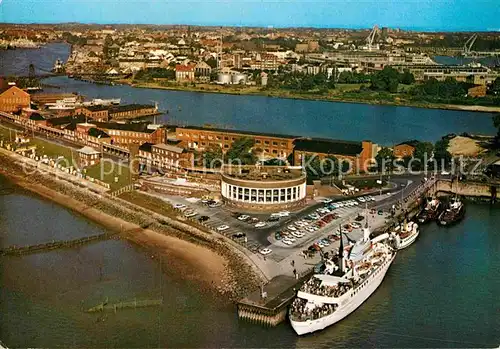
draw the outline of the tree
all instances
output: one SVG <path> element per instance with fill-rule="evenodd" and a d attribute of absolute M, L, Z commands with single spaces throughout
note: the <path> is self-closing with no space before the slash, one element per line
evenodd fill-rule
<path fill-rule="evenodd" d="M 422 169 L 426 164 L 432 157 L 434 149 L 434 145 L 432 143 L 428 142 L 420 142 L 416 144 L 415 149 L 413 156 L 413 158 L 418 159 L 418 161 L 412 163 L 412 168 L 418 170 Z"/>
<path fill-rule="evenodd" d="M 376 73 L 372 75 L 370 88 L 373 90 L 383 91 L 387 91 L 393 93 L 397 92 L 399 81 L 400 80 L 398 71 L 391 67 L 386 66 L 383 70 Z"/>
<path fill-rule="evenodd" d="M 223 160 L 223 154 L 222 149 L 219 145 L 215 144 L 211 144 L 203 153 L 203 166 L 207 168 L 219 168 L 222 166 Z"/>
<path fill-rule="evenodd" d="M 211 57 L 212 58 L 209 58 L 206 62 L 212 69 L 217 68 L 217 60 L 215 58 Z"/>
<path fill-rule="evenodd" d="M 490 91 L 491 93 L 496 95 L 500 95 L 500 77 L 497 77 L 494 81 L 490 86 Z"/>
<path fill-rule="evenodd" d="M 414 75 L 407 70 L 405 70 L 400 76 L 400 82 L 403 84 L 409 85 L 415 83 L 415 80 Z"/>
<path fill-rule="evenodd" d="M 377 154 L 375 158 L 377 165 L 378 170 L 383 172 L 387 171 L 391 171 L 393 168 L 394 161 L 395 157 L 393 152 L 394 151 L 389 148 L 385 147 L 382 147 Z"/>
<path fill-rule="evenodd" d="M 255 164 L 257 160 L 257 156 L 254 154 L 253 149 L 255 143 L 254 139 L 246 137 L 241 137 L 234 141 L 231 147 L 226 154 L 226 160 L 231 163 L 236 164 L 240 163 L 244 165 L 250 165 Z"/>
<path fill-rule="evenodd" d="M 434 147 L 434 157 L 437 162 L 438 169 L 439 168 L 443 168 L 447 167 L 450 163 L 452 157 L 448 150 L 449 143 L 449 139 L 442 139 L 438 141 L 437 141 Z"/>
<path fill-rule="evenodd" d="M 305 166 L 306 174 L 307 179 L 308 183 L 312 183 L 312 180 L 320 178 L 322 173 L 321 168 L 321 163 L 319 157 L 316 155 L 306 155 L 304 159 L 304 163 L 303 166 Z"/>

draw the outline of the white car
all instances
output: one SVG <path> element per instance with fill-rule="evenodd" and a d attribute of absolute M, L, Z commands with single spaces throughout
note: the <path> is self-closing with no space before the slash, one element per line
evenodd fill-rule
<path fill-rule="evenodd" d="M 190 212 L 185 213 L 185 217 L 189 218 L 192 217 L 196 216 L 197 214 L 198 213 L 194 211 L 190 211 Z"/>
<path fill-rule="evenodd" d="M 366 201 L 363 197 L 359 197 L 357 200 L 362 203 L 365 203 Z"/>
<path fill-rule="evenodd" d="M 278 213 L 281 217 L 286 217 L 290 215 L 290 212 L 288 211 L 282 211 Z"/>
<path fill-rule="evenodd" d="M 222 225 L 218 227 L 217 226 L 217 231 L 221 232 L 226 230 L 230 228 L 228 225 Z"/>
<path fill-rule="evenodd" d="M 291 233 L 294 237 L 299 238 L 301 238 L 305 236 L 305 234 L 301 232 L 293 232 Z"/>
<path fill-rule="evenodd" d="M 353 222 L 349 224 L 351 225 L 351 226 L 357 229 L 361 228 L 361 224 L 357 222 Z"/>
<path fill-rule="evenodd" d="M 261 228 L 266 226 L 266 223 L 264 222 L 259 222 L 255 224 L 255 228 Z"/>
<path fill-rule="evenodd" d="M 296 231 L 297 230 L 296 227 L 292 226 L 294 225 L 289 225 L 287 228 L 291 231 Z"/>
<path fill-rule="evenodd" d="M 272 250 L 268 248 L 264 248 L 260 250 L 259 249 L 259 253 L 263 255 L 267 255 L 273 252 L 272 251 Z"/>
<path fill-rule="evenodd" d="M 284 244 L 288 245 L 292 245 L 294 243 L 287 237 L 286 237 L 281 240 Z"/>
<path fill-rule="evenodd" d="M 324 203 L 327 204 L 332 202 L 333 200 L 327 198 L 321 201 Z"/>
<path fill-rule="evenodd" d="M 316 231 L 311 227 L 307 227 L 305 228 L 308 232 L 312 232 L 311 233 Z"/>
<path fill-rule="evenodd" d="M 291 236 L 288 236 L 284 239 L 286 239 L 292 242 L 292 243 L 296 242 L 296 239 L 295 238 Z"/>
<path fill-rule="evenodd" d="M 181 204 L 177 203 L 179 204 L 175 204 L 172 206 L 176 209 L 183 209 L 187 208 L 187 206 L 183 204 Z"/>
<path fill-rule="evenodd" d="M 247 215 L 240 215 L 238 218 L 238 220 L 243 221 L 247 220 L 247 219 L 251 217 Z"/>

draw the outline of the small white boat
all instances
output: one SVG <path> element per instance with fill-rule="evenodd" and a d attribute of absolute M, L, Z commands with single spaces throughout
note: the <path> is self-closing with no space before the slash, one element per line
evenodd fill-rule
<path fill-rule="evenodd" d="M 397 227 L 391 234 L 391 239 L 393 246 L 399 250 L 406 248 L 415 242 L 419 234 L 419 228 L 417 223 L 413 222 L 409 222 Z"/>

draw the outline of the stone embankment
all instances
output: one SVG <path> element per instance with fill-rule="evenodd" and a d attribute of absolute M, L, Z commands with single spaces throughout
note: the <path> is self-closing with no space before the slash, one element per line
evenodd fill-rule
<path fill-rule="evenodd" d="M 24 174 L 22 165 L 12 161 L 10 157 L 0 154 L 1 173 L 10 178 L 17 184 L 78 212 L 89 218 L 99 222 L 109 229 L 120 229 L 122 237 L 141 245 L 155 250 L 156 243 L 149 243 L 145 237 L 139 238 L 128 229 L 132 225 L 140 227 L 146 227 L 150 231 L 170 237 L 174 237 L 209 249 L 224 258 L 226 264 L 222 269 L 224 275 L 220 275 L 220 282 L 212 284 L 218 291 L 236 299 L 254 289 L 261 282 L 256 274 L 241 252 L 230 247 L 220 236 L 190 225 L 151 211 L 127 201 L 105 194 L 92 192 L 85 188 L 81 188 L 45 173 L 39 172 L 32 173 L 28 176 Z"/>

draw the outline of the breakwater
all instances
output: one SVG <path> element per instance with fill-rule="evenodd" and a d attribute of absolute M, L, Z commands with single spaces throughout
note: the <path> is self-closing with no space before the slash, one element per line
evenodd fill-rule
<path fill-rule="evenodd" d="M 0 249 L 0 256 L 10 256 L 14 255 L 18 256 L 37 253 L 66 248 L 70 248 L 91 243 L 94 242 L 106 240 L 116 236 L 117 233 L 109 233 L 107 232 L 102 234 L 92 236 L 84 237 L 77 239 L 61 241 L 54 241 L 46 243 L 34 245 L 24 246 L 12 246 L 5 248 Z"/>
<path fill-rule="evenodd" d="M 84 311 L 88 313 L 93 313 L 107 311 L 112 311 L 116 312 L 117 310 L 128 309 L 145 308 L 143 307 L 161 306 L 163 303 L 163 299 L 143 300 L 137 300 L 135 299 L 132 301 L 119 302 L 111 304 L 107 304 L 107 301 L 88 309 Z"/>

